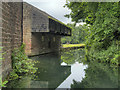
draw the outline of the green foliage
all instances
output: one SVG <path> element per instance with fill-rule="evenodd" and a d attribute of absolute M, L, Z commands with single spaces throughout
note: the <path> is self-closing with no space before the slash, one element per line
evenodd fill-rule
<path fill-rule="evenodd" d="M 68 24 L 71 28 L 72 26 L 72 36 L 67 36 L 66 38 L 66 36 L 61 39 L 61 41 L 63 44 L 67 43 L 74 44 L 83 43 L 85 40 L 86 33 L 86 29 L 88 29 L 88 27 L 84 25 L 85 26 L 79 25 L 81 26 L 74 26 L 74 24 Z"/>
<path fill-rule="evenodd" d="M 86 55 L 86 60 L 93 63 L 94 64 L 89 64 L 89 65 L 88 69 L 85 70 L 86 74 L 86 77 L 81 81 L 83 82 L 78 82 L 74 81 L 74 83 L 72 86 L 72 88 L 92 88 L 110 87 L 118 87 L 117 83 L 119 79 L 114 77 L 118 77 L 118 70 L 117 68 L 119 63 L 118 60 L 120 60 L 120 19 L 120 2 L 70 2 L 68 1 L 65 6 L 71 9 L 71 13 L 68 15 L 65 16 L 73 18 L 71 19 L 77 23 L 79 23 L 81 20 L 87 22 L 85 23 L 89 24 L 89 28 L 88 30 L 86 29 L 87 36 L 85 38 L 85 46 L 86 44 L 85 51 Z M 106 65 L 104 65 L 106 63 L 102 63 L 96 64 L 95 61 L 101 62 L 105 62 L 108 64 Z M 107 70 L 108 66 L 107 65 L 113 66 Z M 103 83 L 105 82 L 106 84 Z M 99 73 L 100 72 L 102 73 Z M 109 83 L 110 82 L 112 83 Z"/>
<path fill-rule="evenodd" d="M 93 2 L 95 3 L 89 2 L 90 3 L 86 2 L 70 2 L 68 1 L 65 5 L 65 7 L 69 7 L 67 8 L 71 9 L 71 13 L 68 15 L 65 16 L 73 18 L 72 19 L 72 21 L 78 22 L 82 21 L 86 21 L 86 23 L 91 24 L 95 21 L 95 13 L 98 7 L 98 2 Z"/>
<path fill-rule="evenodd" d="M 92 47 L 89 53 L 90 56 L 88 57 L 92 60 L 96 60 L 96 59 L 101 61 L 99 62 L 105 62 L 114 64 L 118 65 L 118 59 L 117 59 L 119 55 L 119 51 L 116 46 L 117 45 L 112 44 L 114 45 L 112 45 L 106 50 L 99 50 L 101 51 L 95 50 L 95 46 L 93 49 Z"/>
<path fill-rule="evenodd" d="M 2 87 L 6 87 L 6 84 L 9 82 L 6 80 L 2 81 L 2 75 L 0 75 L 0 89 Z M 0 62 L 2 62 L 3 58 L 2 57 L 2 53 L 0 52 Z M 2 63 L 0 63 L 0 68 L 2 68 Z M 2 50 L 2 47 L 0 47 L 0 51 Z"/>
<path fill-rule="evenodd" d="M 85 48 L 87 59 L 90 58 L 89 60 L 93 60 L 97 59 L 102 62 L 105 62 L 114 64 L 118 65 L 118 59 L 120 55 L 120 50 L 119 52 L 120 44 L 120 24 L 120 17 L 119 19 L 120 13 L 120 2 L 70 2 L 68 1 L 66 5 L 70 10 L 71 8 L 71 13 L 68 15 L 67 16 L 71 17 L 73 21 L 78 22 L 78 24 L 81 20 L 87 22 L 85 23 L 89 24 L 89 29 L 87 30 L 86 28 L 86 35 L 87 35 L 85 39 L 86 41 L 85 46 L 86 44 L 86 48 Z"/>
<path fill-rule="evenodd" d="M 6 79 L 3 83 L 2 81 L 2 87 L 6 87 L 6 85 L 8 82 Z"/>
<path fill-rule="evenodd" d="M 24 49 L 25 45 L 23 44 L 19 49 L 15 49 L 12 54 L 12 64 L 13 70 L 10 74 L 10 76 L 9 80 L 13 80 L 19 78 L 20 78 L 24 75 L 34 75 L 36 73 L 37 69 L 38 68 L 34 67 L 34 64 L 37 62 L 33 61 L 26 56 Z"/>
<path fill-rule="evenodd" d="M 98 11 L 96 13 L 96 17 L 95 21 L 91 27 L 91 32 L 92 34 L 90 40 L 91 38 L 91 43 L 85 42 L 92 47 L 90 48 L 89 52 L 91 52 L 87 55 L 92 56 L 98 59 L 102 62 L 104 61 L 113 63 L 117 65 L 118 65 L 118 61 L 115 57 L 119 55 L 119 49 L 120 45 L 119 45 L 114 42 L 118 42 L 120 39 L 119 33 L 120 34 L 118 22 L 118 15 L 117 15 L 118 10 L 119 6 L 118 8 L 118 4 L 117 2 L 115 3 L 99 3 Z"/>

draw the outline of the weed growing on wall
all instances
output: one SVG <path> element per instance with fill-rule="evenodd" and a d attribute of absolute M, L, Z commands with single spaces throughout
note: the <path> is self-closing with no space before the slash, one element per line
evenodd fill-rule
<path fill-rule="evenodd" d="M 5 84 L 9 81 L 5 80 L 3 83 L 2 80 L 2 73 L 0 76 L 0 90 L 2 87 L 6 87 Z M 3 60 L 1 51 L 2 49 L 2 47 L 0 47 L 0 60 L 1 64 L 0 62 L 0 68 L 2 68 L 2 60 Z"/>
<path fill-rule="evenodd" d="M 12 66 L 13 70 L 10 74 L 9 80 L 14 80 L 20 78 L 24 75 L 29 75 L 34 76 L 35 72 L 36 74 L 37 69 L 38 68 L 34 67 L 34 65 L 36 62 L 28 58 L 25 53 L 24 49 L 25 45 L 24 44 L 18 49 L 14 49 L 13 53 L 12 54 Z"/>

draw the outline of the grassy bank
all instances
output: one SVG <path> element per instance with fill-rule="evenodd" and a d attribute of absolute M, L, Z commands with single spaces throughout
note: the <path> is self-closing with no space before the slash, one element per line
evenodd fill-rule
<path fill-rule="evenodd" d="M 86 45 L 84 44 L 62 44 L 62 48 L 69 48 L 80 47 L 84 47 Z"/>

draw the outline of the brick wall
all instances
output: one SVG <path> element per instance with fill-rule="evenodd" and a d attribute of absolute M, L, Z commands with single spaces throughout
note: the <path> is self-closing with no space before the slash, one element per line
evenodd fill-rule
<path fill-rule="evenodd" d="M 3 54 L 2 58 L 3 56 L 2 64 L 3 76 L 6 76 L 9 72 L 12 67 L 11 56 L 12 50 L 15 48 L 17 48 L 21 46 L 22 40 L 22 3 L 20 2 L 2 2 L 2 44 L 3 50 L 2 50 L 4 54 Z"/>

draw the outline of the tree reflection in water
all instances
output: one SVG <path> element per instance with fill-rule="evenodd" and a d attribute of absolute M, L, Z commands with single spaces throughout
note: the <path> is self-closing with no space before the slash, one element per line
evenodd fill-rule
<path fill-rule="evenodd" d="M 68 64 L 69 65 L 70 65 L 76 62 L 76 61 L 79 62 L 83 63 L 88 65 L 88 68 L 84 70 L 85 72 L 85 79 L 84 77 L 81 81 L 73 80 L 74 83 L 71 86 L 71 88 L 118 88 L 118 67 L 109 65 L 110 64 L 100 63 L 96 60 L 94 61 L 89 60 L 89 62 L 87 61 L 85 61 L 84 54 L 84 49 L 80 49 L 78 50 L 73 50 L 65 52 L 62 53 L 62 58 L 61 56 L 62 61 Z M 79 77 L 81 77 L 80 75 Z"/>
<path fill-rule="evenodd" d="M 96 61 L 92 61 L 90 62 L 86 62 L 88 65 L 88 67 L 85 71 L 86 74 L 84 79 L 80 82 L 78 82 L 74 81 L 74 84 L 71 85 L 72 88 L 118 88 L 118 68 L 116 67 L 111 66 L 108 64 L 103 63 L 99 63 Z"/>

